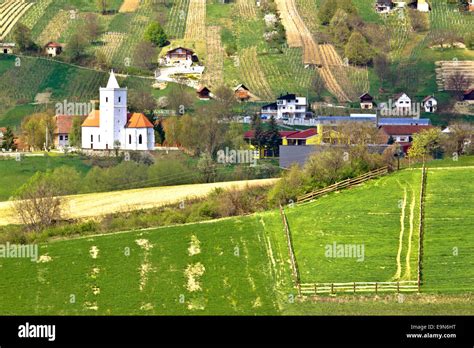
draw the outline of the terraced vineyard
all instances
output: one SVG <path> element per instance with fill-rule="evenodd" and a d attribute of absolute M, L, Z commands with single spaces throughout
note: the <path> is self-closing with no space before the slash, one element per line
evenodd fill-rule
<path fill-rule="evenodd" d="M 175 0 L 169 14 L 169 18 L 168 22 L 166 26 L 166 31 L 171 37 L 176 39 L 179 38 L 183 38 L 185 33 L 189 3 L 190 0 Z"/>
<path fill-rule="evenodd" d="M 62 10 L 60 10 L 52 20 L 48 24 L 43 30 L 37 39 L 38 43 L 42 46 L 46 44 L 51 41 L 58 41 L 62 34 L 66 30 L 71 18 L 71 16 L 69 12 Z"/>
<path fill-rule="evenodd" d="M 186 26 L 184 38 L 188 40 L 205 40 L 206 34 L 205 20 L 206 18 L 206 0 L 190 0 L 189 7 L 188 15 L 186 21 Z"/>
<path fill-rule="evenodd" d="M 245 18 L 255 18 L 256 16 L 256 8 L 255 1 L 251 0 L 237 0 L 237 3 L 240 15 Z"/>
<path fill-rule="evenodd" d="M 215 87 L 222 85 L 224 81 L 223 71 L 224 59 L 224 50 L 222 46 L 221 39 L 221 28 L 217 26 L 207 26 L 206 41 L 207 52 L 206 69 L 203 78 L 203 82 L 206 86 Z"/>
<path fill-rule="evenodd" d="M 34 3 L 23 1 L 25 0 L 9 0 L 0 4 L 0 40 L 2 40 L 8 35 L 15 25 L 20 19 L 34 4 Z"/>
<path fill-rule="evenodd" d="M 252 47 L 241 50 L 240 55 L 240 70 L 242 75 L 243 83 L 249 87 L 251 91 L 259 97 L 265 100 L 270 100 L 274 98 L 274 95 L 270 86 L 267 80 L 260 64 L 257 56 L 257 52 L 255 47 Z"/>

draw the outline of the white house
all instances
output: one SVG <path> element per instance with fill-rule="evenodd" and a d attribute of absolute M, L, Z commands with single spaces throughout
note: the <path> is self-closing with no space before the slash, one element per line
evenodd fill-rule
<path fill-rule="evenodd" d="M 54 42 L 50 42 L 45 45 L 45 53 L 50 57 L 55 57 L 60 54 L 62 53 L 62 46 L 58 43 Z"/>
<path fill-rule="evenodd" d="M 411 110 L 412 105 L 411 103 L 411 99 L 407 94 L 402 92 L 394 96 L 393 105 L 396 109 L 404 111 L 408 111 Z"/>
<path fill-rule="evenodd" d="M 0 43 L 0 54 L 13 54 L 14 52 L 15 43 Z"/>
<path fill-rule="evenodd" d="M 96 150 L 105 150 L 117 148 L 124 150 L 153 150 L 155 143 L 154 131 L 153 124 L 141 113 L 134 113 L 132 114 L 127 112 L 127 88 L 121 88 L 117 81 L 113 71 L 112 71 L 106 88 L 100 88 L 100 108 L 90 113 L 82 125 L 82 148 Z"/>
<path fill-rule="evenodd" d="M 381 13 L 388 13 L 393 9 L 394 5 L 395 4 L 391 1 L 393 0 L 377 0 L 375 6 L 376 12 Z"/>
<path fill-rule="evenodd" d="M 418 0 L 417 3 L 417 10 L 421 12 L 429 12 L 430 10 L 429 4 L 425 1 L 427 0 Z"/>
<path fill-rule="evenodd" d="M 434 96 L 428 96 L 424 98 L 422 102 L 422 106 L 424 107 L 425 111 L 431 113 L 436 112 L 438 103 Z"/>
<path fill-rule="evenodd" d="M 298 97 L 294 94 L 285 94 L 287 95 L 282 95 L 277 99 L 276 103 L 269 104 L 262 107 L 261 112 L 262 116 L 269 117 L 273 115 L 276 119 L 289 118 L 304 118 L 307 112 L 307 101 L 305 97 Z"/>

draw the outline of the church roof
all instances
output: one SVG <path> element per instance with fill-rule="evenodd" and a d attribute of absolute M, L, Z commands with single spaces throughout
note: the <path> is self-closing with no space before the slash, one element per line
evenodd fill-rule
<path fill-rule="evenodd" d="M 113 70 L 112 70 L 109 77 L 109 78 L 106 89 L 107 88 L 120 88 L 120 87 L 118 83 Z"/>
<path fill-rule="evenodd" d="M 89 114 L 85 120 L 82 125 L 82 127 L 99 127 L 100 125 L 100 111 L 98 110 L 94 110 Z"/>
<path fill-rule="evenodd" d="M 153 125 L 143 113 L 135 113 L 131 114 L 129 119 L 126 125 L 126 128 L 153 128 Z"/>

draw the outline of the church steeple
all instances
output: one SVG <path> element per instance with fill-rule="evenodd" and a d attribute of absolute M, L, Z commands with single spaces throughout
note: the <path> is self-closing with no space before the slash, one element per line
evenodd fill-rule
<path fill-rule="evenodd" d="M 119 84 L 118 83 L 113 70 L 111 70 L 111 71 L 107 85 L 106 89 L 107 88 L 120 88 Z"/>

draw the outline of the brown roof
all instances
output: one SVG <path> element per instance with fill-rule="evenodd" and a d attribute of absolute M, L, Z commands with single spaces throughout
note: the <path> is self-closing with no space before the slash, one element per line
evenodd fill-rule
<path fill-rule="evenodd" d="M 421 132 L 422 131 L 433 128 L 433 126 L 429 125 L 387 125 L 385 126 L 380 126 L 380 129 L 384 131 L 387 135 L 410 135 Z"/>
<path fill-rule="evenodd" d="M 197 90 L 198 93 L 202 92 L 206 90 L 209 92 L 210 92 L 209 88 L 208 88 L 205 86 L 199 86 Z"/>
<path fill-rule="evenodd" d="M 50 42 L 46 44 L 45 47 L 49 47 L 60 48 L 62 47 L 61 44 L 60 44 L 56 42 Z"/>
<path fill-rule="evenodd" d="M 82 125 L 82 127 L 99 127 L 100 125 L 100 111 L 98 110 L 94 110 L 89 114 L 85 120 Z"/>
<path fill-rule="evenodd" d="M 422 100 L 422 104 L 423 103 L 427 101 L 432 98 L 435 99 L 435 97 L 431 95 L 426 97 Z"/>
<path fill-rule="evenodd" d="M 132 114 L 131 114 L 127 123 L 126 128 L 153 128 L 153 125 L 143 113 L 134 113 Z"/>
<path fill-rule="evenodd" d="M 55 130 L 55 134 L 69 134 L 72 128 L 72 127 L 74 116 L 64 115 L 59 115 L 55 116 L 56 125 Z"/>
<path fill-rule="evenodd" d="M 168 51 L 167 54 L 169 54 L 175 51 L 180 50 L 180 49 L 190 53 L 191 54 L 195 53 L 194 52 L 193 50 L 183 47 L 179 46 L 181 47 L 177 47 Z"/>

